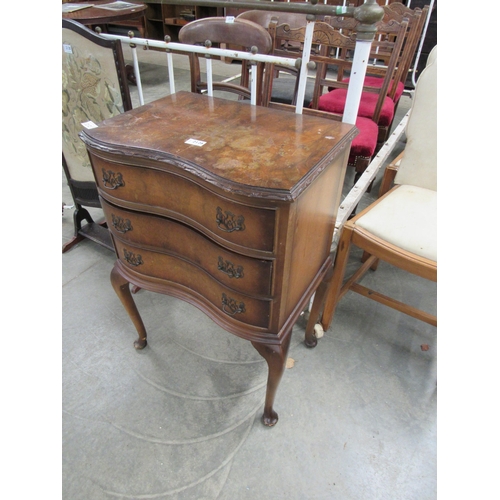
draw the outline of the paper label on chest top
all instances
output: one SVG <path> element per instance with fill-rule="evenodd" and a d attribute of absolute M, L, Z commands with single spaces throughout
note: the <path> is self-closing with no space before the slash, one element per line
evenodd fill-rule
<path fill-rule="evenodd" d="M 205 142 L 207 141 L 203 141 L 194 139 L 189 139 L 184 142 L 187 144 L 198 146 L 200 146 L 200 147 L 207 143 Z"/>

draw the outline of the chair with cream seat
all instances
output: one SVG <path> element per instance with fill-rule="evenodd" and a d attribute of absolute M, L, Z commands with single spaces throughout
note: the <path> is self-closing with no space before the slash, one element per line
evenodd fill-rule
<path fill-rule="evenodd" d="M 413 103 L 406 130 L 407 143 L 399 168 L 394 178 L 395 186 L 359 214 L 345 224 L 338 245 L 332 278 L 327 293 L 321 320 L 324 331 L 330 327 L 336 308 L 341 298 L 350 290 L 437 327 L 437 318 L 433 315 L 370 289 L 357 283 L 370 268 L 375 269 L 379 259 L 428 280 L 437 281 L 437 78 L 437 50 L 435 50 L 433 60 L 425 69 L 417 82 Z M 344 282 L 345 273 L 350 250 L 353 245 L 364 250 L 363 262 L 359 269 Z M 305 342 L 313 346 L 316 341 L 312 338 Z"/>

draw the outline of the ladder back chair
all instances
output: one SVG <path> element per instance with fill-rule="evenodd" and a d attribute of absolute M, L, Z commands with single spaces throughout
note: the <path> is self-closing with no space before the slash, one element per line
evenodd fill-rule
<path fill-rule="evenodd" d="M 179 33 L 179 41 L 186 44 L 199 45 L 216 44 L 237 50 L 249 51 L 256 46 L 258 54 L 269 54 L 272 49 L 272 39 L 266 29 L 251 21 L 236 18 L 233 22 L 226 22 L 226 17 L 213 17 L 200 19 L 189 23 L 182 28 Z M 248 70 L 249 66 L 247 61 L 243 60 L 241 64 L 241 75 L 239 84 L 228 82 L 213 82 L 213 90 L 233 93 L 244 99 L 249 99 L 251 94 L 249 86 Z M 207 82 L 203 80 L 200 68 L 200 55 L 191 52 L 189 56 L 191 76 L 191 92 L 200 93 L 207 89 Z M 262 105 L 263 86 L 262 86 L 265 64 L 258 61 L 257 66 L 257 105 Z M 218 56 L 212 58 L 220 60 Z"/>
<path fill-rule="evenodd" d="M 359 116 L 373 119 L 379 127 L 378 144 L 379 148 L 387 140 L 392 126 L 395 114 L 395 102 L 390 96 L 391 90 L 397 90 L 393 83 L 397 78 L 401 68 L 398 64 L 400 60 L 408 27 L 408 21 L 404 18 L 401 22 L 393 21 L 377 23 L 377 33 L 372 43 L 370 60 L 374 60 L 378 57 L 384 57 L 384 65 L 369 64 L 367 68 L 358 112 Z M 314 95 L 313 106 L 325 111 L 340 113 L 344 112 L 347 95 L 347 87 L 350 79 L 344 76 L 351 73 L 353 51 L 347 44 L 337 47 L 322 47 L 322 60 L 318 61 L 316 85 Z M 330 19 L 326 17 L 325 21 L 349 39 L 353 39 L 355 35 L 350 29 L 352 25 L 352 19 Z M 380 85 L 372 85 L 367 78 L 374 74 Z M 324 93 L 326 87 L 328 92 Z"/>
<path fill-rule="evenodd" d="M 325 303 L 321 318 L 321 323 L 325 331 L 329 328 L 339 301 L 350 290 L 437 327 L 437 317 L 433 315 L 370 289 L 358 283 L 370 268 L 375 270 L 379 260 L 431 281 L 437 281 L 437 63 L 437 48 L 436 59 L 424 69 L 417 83 L 414 99 L 406 129 L 407 143 L 394 180 L 394 186 L 371 205 L 345 224 L 338 244 L 332 279 L 327 291 Z M 344 281 L 349 252 L 353 245 L 364 251 L 361 267 L 350 277 Z M 390 185 L 384 181 L 383 186 Z M 312 337 L 309 342 L 315 343 Z"/>
<path fill-rule="evenodd" d="M 132 108 L 121 44 L 120 40 L 108 40 L 98 35 L 79 23 L 71 20 L 62 19 L 62 164 L 74 202 L 75 208 L 73 217 L 74 227 L 74 237 L 63 245 L 63 253 L 85 238 L 92 240 L 114 251 L 106 224 L 95 223 L 86 207 L 101 208 L 95 181 L 86 148 L 78 135 L 86 122 L 95 124 Z"/>
<path fill-rule="evenodd" d="M 353 54 L 355 47 L 355 38 L 343 34 L 328 23 L 319 21 L 315 23 L 313 34 L 313 45 L 319 50 L 311 51 L 310 59 L 316 66 L 315 76 L 313 84 L 313 93 L 311 101 L 307 107 L 307 100 L 304 104 L 303 113 L 309 113 L 320 114 L 324 117 L 342 121 L 343 109 L 338 110 L 322 109 L 317 105 L 320 101 L 320 93 L 324 87 L 326 67 L 331 64 L 337 68 L 349 67 L 353 64 L 347 54 Z M 355 123 L 360 132 L 352 142 L 348 161 L 348 165 L 356 170 L 355 183 L 368 166 L 377 149 L 379 130 L 377 121 L 386 97 L 383 93 L 379 91 L 378 96 L 380 103 L 376 108 L 372 117 L 358 116 Z M 277 39 L 304 43 L 306 27 L 292 28 L 286 24 L 277 24 L 276 19 L 270 23 L 269 30 L 273 39 Z M 297 83 L 293 88 L 294 96 L 289 103 L 277 102 L 273 99 L 272 89 L 275 80 L 267 82 L 269 106 L 285 109 L 288 104 L 294 104 L 296 99 Z M 348 84 L 343 82 L 338 82 L 339 88 L 347 88 Z"/>
<path fill-rule="evenodd" d="M 423 31 L 426 19 L 428 14 L 429 6 L 412 9 L 404 5 L 400 2 L 393 2 L 387 5 L 383 5 L 384 15 L 382 22 L 387 23 L 394 21 L 400 23 L 406 19 L 408 23 L 408 28 L 405 37 L 401 54 L 397 64 L 397 73 L 394 79 L 389 86 L 388 95 L 396 104 L 396 110 L 400 98 L 404 91 L 419 41 Z M 365 80 L 365 85 L 373 87 L 381 87 L 383 82 L 384 68 L 387 64 L 390 56 L 382 51 L 378 51 L 370 61 Z M 350 24 L 349 29 L 354 30 L 358 22 L 352 18 L 344 21 Z M 338 18 L 332 16 L 330 23 L 335 26 Z M 348 81 L 347 77 L 344 81 Z"/>

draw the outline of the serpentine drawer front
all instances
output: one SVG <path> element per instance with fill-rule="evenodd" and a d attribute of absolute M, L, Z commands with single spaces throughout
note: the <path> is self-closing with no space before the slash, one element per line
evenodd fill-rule
<path fill-rule="evenodd" d="M 250 341 L 267 362 L 269 370 L 263 417 L 264 424 L 271 426 L 279 420 L 273 406 L 277 388 L 285 367 L 292 327 L 315 293 L 315 297 L 306 331 L 306 345 L 315 346 L 313 330 L 326 289 L 332 266 L 330 247 L 351 142 L 357 132 L 354 126 L 322 118 L 285 112 L 186 92 L 180 92 L 104 121 L 95 128 L 83 131 L 80 136 L 87 146 L 107 224 L 116 250 L 117 260 L 111 272 L 111 282 L 139 334 L 134 346 L 140 350 L 147 345 L 146 331 L 130 291 L 130 284 L 145 290 L 173 295 L 195 305 L 226 330 Z"/>

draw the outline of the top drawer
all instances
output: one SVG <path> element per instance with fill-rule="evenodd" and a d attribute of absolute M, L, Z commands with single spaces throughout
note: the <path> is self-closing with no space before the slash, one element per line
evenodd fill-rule
<path fill-rule="evenodd" d="M 127 207 L 170 216 L 200 230 L 217 241 L 226 241 L 240 247 L 273 253 L 274 248 L 274 238 L 276 210 L 251 207 L 240 204 L 218 195 L 194 182 L 171 173 L 142 167 L 134 167 L 110 161 L 91 153 L 92 164 L 101 196 L 119 205 L 121 200 L 125 201 Z"/>

